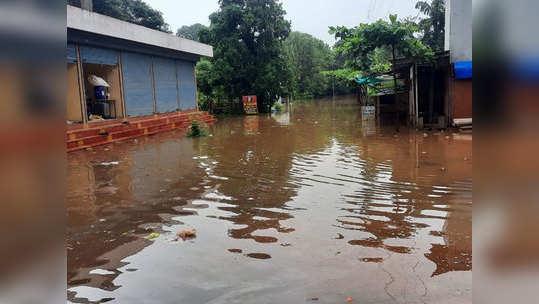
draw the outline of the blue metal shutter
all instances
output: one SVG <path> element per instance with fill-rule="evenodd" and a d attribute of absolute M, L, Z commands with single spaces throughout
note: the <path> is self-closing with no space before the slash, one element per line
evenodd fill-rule
<path fill-rule="evenodd" d="M 153 69 L 155 85 L 155 89 L 157 109 L 157 113 L 164 113 L 178 110 L 177 95 L 177 85 L 176 68 L 174 60 L 156 57 L 153 58 Z"/>
<path fill-rule="evenodd" d="M 179 92 L 180 110 L 189 110 L 196 109 L 196 89 L 194 75 L 194 62 L 184 61 L 178 60 L 177 62 L 178 82 L 179 88 Z"/>
<path fill-rule="evenodd" d="M 122 52 L 122 69 L 124 85 L 126 109 L 127 115 L 129 117 L 133 117 L 146 115 L 150 115 L 154 113 L 154 104 L 152 80 L 151 69 L 151 56 L 127 52 Z"/>
<path fill-rule="evenodd" d="M 66 52 L 66 58 L 67 62 L 72 63 L 76 63 L 77 61 L 77 55 L 76 46 L 73 44 L 69 44 L 68 42 Z"/>
<path fill-rule="evenodd" d="M 99 48 L 86 46 L 80 46 L 81 60 L 83 63 L 87 63 L 109 65 L 118 65 L 118 52 L 110 49 Z"/>

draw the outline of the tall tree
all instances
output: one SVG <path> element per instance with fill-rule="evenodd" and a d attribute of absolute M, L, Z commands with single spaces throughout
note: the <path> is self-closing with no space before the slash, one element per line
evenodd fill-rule
<path fill-rule="evenodd" d="M 435 51 L 440 51 L 444 50 L 445 24 L 445 0 L 433 0 L 429 3 L 428 1 L 418 1 L 414 7 L 419 10 L 424 14 L 428 16 L 428 18 L 421 19 L 418 23 L 419 29 L 422 35 L 421 41 Z"/>
<path fill-rule="evenodd" d="M 211 44 L 214 48 L 214 56 L 212 60 L 213 72 L 215 76 L 214 84 L 222 87 L 229 100 L 245 95 L 253 94 L 258 96 L 258 103 L 260 112 L 267 112 L 278 96 L 284 93 L 283 89 L 288 79 L 288 72 L 282 50 L 283 41 L 287 38 L 290 32 L 290 22 L 284 19 L 285 12 L 280 1 L 270 0 L 219 0 L 220 7 L 218 11 L 210 15 L 211 24 L 208 30 L 201 30 L 200 35 L 201 41 Z"/>
<path fill-rule="evenodd" d="M 292 32 L 288 38 L 284 41 L 284 52 L 291 75 L 290 85 L 287 92 L 293 97 L 315 97 L 328 94 L 328 78 L 321 72 L 330 69 L 332 62 L 332 52 L 328 45 L 322 41 L 308 34 L 299 32 Z"/>
<path fill-rule="evenodd" d="M 161 12 L 152 8 L 147 4 L 140 0 L 93 0 L 93 11 L 97 13 L 105 15 L 125 21 L 133 23 L 153 29 L 166 32 L 170 32 L 169 25 L 165 22 Z M 81 5 L 80 0 L 68 0 L 67 3 L 71 5 L 80 7 Z"/>
<path fill-rule="evenodd" d="M 208 27 L 199 23 L 195 23 L 195 24 L 189 26 L 185 25 L 178 29 L 176 35 L 180 37 L 192 40 L 199 41 L 200 41 L 200 34 L 199 36 L 200 31 L 204 29 L 208 29 Z"/>

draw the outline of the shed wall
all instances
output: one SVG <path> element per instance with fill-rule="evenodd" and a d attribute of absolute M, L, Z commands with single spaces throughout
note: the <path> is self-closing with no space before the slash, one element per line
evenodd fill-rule
<path fill-rule="evenodd" d="M 152 82 L 151 56 L 128 52 L 122 52 L 122 68 L 124 84 L 125 98 L 127 116 L 132 117 L 150 115 L 154 113 L 154 94 Z"/>
<path fill-rule="evenodd" d="M 186 61 L 177 61 L 177 66 L 179 86 L 179 90 L 180 110 L 192 110 L 197 108 L 196 95 L 195 73 L 194 68 L 194 63 Z"/>
<path fill-rule="evenodd" d="M 155 82 L 155 88 L 157 108 L 157 113 L 163 113 L 177 111 L 179 107 L 178 102 L 178 94 L 177 92 L 178 86 L 175 60 L 157 57 L 154 57 L 153 64 L 153 70 Z"/>

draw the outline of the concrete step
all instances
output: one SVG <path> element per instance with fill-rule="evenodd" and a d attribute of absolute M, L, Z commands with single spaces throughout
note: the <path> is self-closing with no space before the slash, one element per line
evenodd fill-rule
<path fill-rule="evenodd" d="M 197 120 L 201 122 L 209 124 L 217 121 L 214 117 L 205 112 L 195 112 L 197 113 L 165 115 L 157 117 L 153 116 L 149 117 L 123 120 L 110 122 L 107 124 L 100 122 L 100 126 L 87 129 L 76 129 L 68 130 L 66 136 L 66 143 L 68 152 L 128 139 L 164 132 L 177 129 L 187 129 L 193 120 Z"/>

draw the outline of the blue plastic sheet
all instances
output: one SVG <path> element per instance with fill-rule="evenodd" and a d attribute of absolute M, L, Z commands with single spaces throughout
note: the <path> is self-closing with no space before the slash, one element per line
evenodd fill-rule
<path fill-rule="evenodd" d="M 463 62 L 454 62 L 455 79 L 471 79 L 472 77 L 472 61 L 467 61 Z"/>
<path fill-rule="evenodd" d="M 109 65 L 118 65 L 118 52 L 114 50 L 87 46 L 80 46 L 81 60 L 83 63 L 87 63 Z"/>
<path fill-rule="evenodd" d="M 70 63 L 76 63 L 77 61 L 77 55 L 76 46 L 73 44 L 68 43 L 67 45 L 66 52 L 66 61 Z"/>

